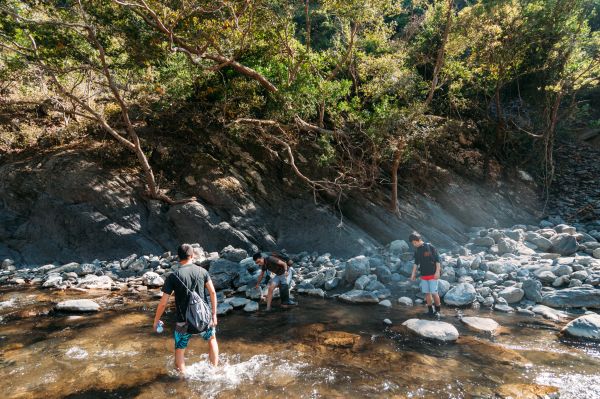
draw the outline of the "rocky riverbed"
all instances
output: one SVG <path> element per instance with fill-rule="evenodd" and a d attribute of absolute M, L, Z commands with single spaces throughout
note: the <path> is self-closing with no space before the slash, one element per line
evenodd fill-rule
<path fill-rule="evenodd" d="M 504 313 L 513 313 L 559 321 L 565 324 L 564 333 L 584 339 L 600 340 L 600 316 L 596 313 L 600 306 L 600 224 L 571 226 L 544 219 L 539 226 L 518 225 L 508 229 L 473 229 L 469 243 L 452 253 L 442 251 L 442 270 L 439 288 L 448 315 L 466 308 L 482 308 Z M 417 283 L 409 280 L 412 264 L 412 250 L 404 240 L 395 240 L 384 248 L 348 259 L 337 259 L 328 254 L 304 253 L 290 255 L 295 261 L 293 292 L 296 296 L 305 295 L 356 304 L 371 304 L 386 307 L 414 306 L 424 303 Z M 134 294 L 144 293 L 163 285 L 165 275 L 179 266 L 176 257 L 168 252 L 161 255 L 132 255 L 124 259 L 86 263 L 51 264 L 30 268 L 16 268 L 10 259 L 3 260 L 0 275 L 0 284 L 16 286 L 39 286 L 44 289 L 81 291 L 106 290 Z M 208 269 L 218 293 L 218 314 L 225 315 L 237 308 L 252 313 L 260 310 L 259 302 L 266 289 L 254 289 L 259 271 L 246 250 L 228 246 L 219 253 L 206 253 L 199 244 L 194 244 L 197 255 L 195 263 Z M 458 336 L 445 322 L 409 322 L 406 329 L 430 338 L 454 341 Z M 97 311 L 103 308 L 90 300 L 57 304 L 57 309 L 72 311 Z M 471 327 L 484 323 L 484 327 L 473 328 L 495 330 L 484 321 L 468 323 Z"/>

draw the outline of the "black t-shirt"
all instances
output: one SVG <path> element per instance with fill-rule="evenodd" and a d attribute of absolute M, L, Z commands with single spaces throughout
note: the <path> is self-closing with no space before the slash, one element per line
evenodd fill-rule
<path fill-rule="evenodd" d="M 414 263 L 418 265 L 420 272 L 421 276 L 430 276 L 435 274 L 436 268 L 435 263 L 440 262 L 440 258 L 438 253 L 435 247 L 429 243 L 425 243 L 416 249 L 414 255 Z"/>
<path fill-rule="evenodd" d="M 204 269 L 194 264 L 181 265 L 177 271 L 173 272 L 168 275 L 162 288 L 162 292 L 170 295 L 175 291 L 175 301 L 177 309 L 177 321 L 182 322 L 186 321 L 185 317 L 189 299 L 188 288 L 190 291 L 194 290 L 203 298 L 207 300 L 205 289 L 205 284 L 211 280 L 208 272 Z"/>
<path fill-rule="evenodd" d="M 279 264 L 279 262 L 284 262 L 273 256 L 268 256 L 264 258 L 264 263 L 261 267 L 261 270 L 265 271 L 268 270 L 276 274 L 277 275 L 283 275 L 285 272 L 285 267 Z"/>

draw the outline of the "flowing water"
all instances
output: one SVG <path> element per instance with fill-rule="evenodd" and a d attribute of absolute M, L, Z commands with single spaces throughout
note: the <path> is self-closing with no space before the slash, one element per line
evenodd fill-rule
<path fill-rule="evenodd" d="M 351 306 L 334 301 L 302 297 L 298 308 L 246 314 L 241 309 L 219 319 L 220 366 L 213 368 L 207 363 L 206 344 L 198 336 L 191 339 L 187 355 L 187 376 L 183 380 L 173 371 L 171 335 L 174 316 L 172 311 L 163 316 L 166 326 L 164 334 L 153 333 L 151 326 L 157 302 L 152 292 L 143 296 L 131 294 L 59 292 L 32 290 L 9 291 L 0 289 L 0 375 L 2 398 L 312 398 L 441 398 L 536 397 L 558 392 L 561 398 L 600 398 L 600 345 L 561 341 L 556 334 L 562 326 L 543 319 L 465 309 L 465 315 L 491 316 L 504 327 L 499 337 L 486 337 L 466 330 L 455 316 L 456 310 L 445 309 L 445 320 L 457 327 L 462 336 L 456 344 L 436 344 L 407 335 L 398 325 L 424 311 L 422 307 L 389 309 L 379 306 Z M 52 312 L 53 304 L 61 300 L 94 297 L 104 307 L 100 313 L 86 315 L 71 315 Z M 383 318 L 392 319 L 395 327 L 383 327 Z"/>

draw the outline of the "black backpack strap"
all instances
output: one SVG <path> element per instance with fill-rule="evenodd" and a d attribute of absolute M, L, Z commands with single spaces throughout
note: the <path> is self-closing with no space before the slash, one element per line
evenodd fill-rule
<path fill-rule="evenodd" d="M 188 296 L 187 300 L 188 304 L 192 293 L 195 289 L 197 285 L 197 280 L 192 290 L 191 291 L 178 275 L 177 272 L 172 272 L 182 285 L 184 287 L 185 287 L 188 292 Z M 177 310 L 184 321 L 187 320 L 187 317 L 184 317 L 183 313 L 181 311 L 178 307 L 176 304 L 176 306 Z"/>

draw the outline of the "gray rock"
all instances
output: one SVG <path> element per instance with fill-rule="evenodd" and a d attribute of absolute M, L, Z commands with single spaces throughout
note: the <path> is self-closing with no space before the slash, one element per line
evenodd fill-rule
<path fill-rule="evenodd" d="M 560 224 L 556 226 L 555 225 L 554 230 L 558 233 L 563 233 L 572 235 L 576 233 L 576 228 L 565 224 Z"/>
<path fill-rule="evenodd" d="M 556 279 L 556 275 L 549 270 L 543 270 L 538 272 L 538 271 L 534 272 L 534 273 L 541 282 L 546 284 L 553 283 Z"/>
<path fill-rule="evenodd" d="M 325 273 L 319 273 L 311 279 L 310 282 L 314 287 L 319 288 L 323 287 L 326 281 L 326 278 Z"/>
<path fill-rule="evenodd" d="M 324 289 L 327 290 L 332 290 L 336 288 L 339 284 L 341 280 L 339 277 L 335 277 L 335 278 L 326 281 L 324 285 Z"/>
<path fill-rule="evenodd" d="M 487 237 L 476 237 L 473 241 L 474 244 L 478 246 L 484 247 L 488 247 L 488 248 L 496 244 L 493 238 L 489 237 L 485 236 Z"/>
<path fill-rule="evenodd" d="M 69 312 L 95 312 L 99 311 L 100 305 L 90 299 L 78 299 L 76 300 L 69 300 L 61 302 L 56 305 L 56 310 L 60 311 Z"/>
<path fill-rule="evenodd" d="M 499 331 L 500 325 L 494 320 L 489 318 L 475 317 L 462 317 L 461 320 L 466 326 L 473 330 L 480 332 L 488 333 L 489 334 L 494 335 Z"/>
<path fill-rule="evenodd" d="M 395 240 L 390 243 L 390 253 L 395 254 L 400 254 L 411 251 L 410 250 L 410 248 L 407 242 L 403 240 Z"/>
<path fill-rule="evenodd" d="M 401 324 L 414 333 L 425 338 L 447 342 L 453 342 L 457 340 L 459 336 L 457 329 L 451 324 L 445 322 L 414 319 L 410 319 Z"/>
<path fill-rule="evenodd" d="M 525 236 L 525 233 L 523 229 L 516 229 L 514 230 L 510 230 L 505 232 L 506 236 L 510 239 L 514 241 L 519 242 L 523 241 Z"/>
<path fill-rule="evenodd" d="M 220 253 L 220 257 L 233 262 L 240 262 L 245 259 L 248 258 L 248 254 L 246 250 L 238 248 L 234 248 L 234 247 L 230 245 L 222 249 Z"/>
<path fill-rule="evenodd" d="M 470 265 L 471 270 L 477 270 L 481 264 L 482 260 L 480 256 L 477 255 L 472 261 Z"/>
<path fill-rule="evenodd" d="M 452 288 L 445 294 L 444 298 L 444 302 L 450 305 L 459 306 L 464 306 L 470 304 L 474 301 L 477 294 L 475 289 L 472 284 L 466 283 L 461 283 L 456 286 Z"/>
<path fill-rule="evenodd" d="M 354 284 L 354 288 L 357 290 L 364 290 L 367 285 L 371 282 L 371 280 L 368 275 L 363 275 L 356 279 L 356 280 Z"/>
<path fill-rule="evenodd" d="M 567 314 L 561 311 L 556 310 L 544 305 L 536 305 L 530 310 L 536 314 L 538 314 L 549 320 L 557 321 L 557 322 L 562 320 L 568 318 Z"/>
<path fill-rule="evenodd" d="M 233 308 L 234 307 L 230 304 L 225 302 L 221 303 L 220 302 L 217 306 L 217 315 L 224 315 L 230 312 Z"/>
<path fill-rule="evenodd" d="M 316 288 L 314 289 L 307 289 L 302 292 L 306 294 L 308 294 L 307 295 L 321 298 L 325 298 L 325 294 L 324 290 Z"/>
<path fill-rule="evenodd" d="M 263 293 L 260 288 L 250 287 L 252 288 L 247 289 L 245 292 L 246 297 L 251 299 L 256 300 L 260 299 L 263 294 Z"/>
<path fill-rule="evenodd" d="M 346 263 L 344 278 L 348 283 L 352 284 L 361 276 L 370 274 L 370 269 L 369 258 L 362 255 L 349 259 Z"/>
<path fill-rule="evenodd" d="M 511 306 L 504 304 L 495 304 L 494 306 L 494 310 L 495 310 L 506 313 L 510 313 L 514 312 L 514 308 L 511 307 Z"/>
<path fill-rule="evenodd" d="M 562 276 L 557 278 L 552 284 L 553 287 L 558 288 L 569 284 L 570 280 L 569 276 L 565 275 Z"/>
<path fill-rule="evenodd" d="M 387 284 L 391 281 L 392 277 L 392 274 L 389 268 L 385 266 L 378 266 L 375 271 L 375 275 L 377 276 L 378 280 L 385 284 Z"/>
<path fill-rule="evenodd" d="M 581 307 L 600 308 L 600 290 L 594 288 L 579 287 L 575 288 L 568 288 L 547 293 L 543 295 L 541 303 L 544 305 L 557 308 L 568 307 Z"/>
<path fill-rule="evenodd" d="M 391 320 L 386 318 L 386 319 L 383 320 L 383 323 L 389 326 L 393 325 L 392 324 L 392 321 Z"/>
<path fill-rule="evenodd" d="M 343 294 L 338 297 L 341 301 L 352 303 L 379 303 L 379 298 L 373 293 L 368 291 L 360 290 L 352 290 Z"/>
<path fill-rule="evenodd" d="M 566 276 L 572 273 L 573 271 L 572 267 L 569 266 L 565 264 L 561 264 L 551 269 L 553 270 L 552 271 L 557 277 Z"/>
<path fill-rule="evenodd" d="M 439 279 L 441 280 L 438 280 L 438 293 L 441 299 L 442 298 L 443 298 L 450 289 L 451 285 L 448 281 Z"/>
<path fill-rule="evenodd" d="M 498 251 L 499 255 L 507 254 L 508 253 L 513 254 L 511 253 L 516 253 L 519 248 L 518 242 L 515 241 L 509 238 L 500 238 L 498 242 Z"/>
<path fill-rule="evenodd" d="M 542 298 L 542 285 L 539 281 L 532 279 L 528 279 L 522 282 L 522 288 L 527 299 L 536 302 L 541 302 Z"/>
<path fill-rule="evenodd" d="M 368 291 L 381 291 L 386 289 L 385 285 L 380 282 L 376 280 L 371 280 L 364 289 Z"/>
<path fill-rule="evenodd" d="M 508 304 L 512 304 L 521 301 L 524 295 L 525 294 L 523 289 L 515 287 L 506 287 L 506 288 L 499 292 L 498 291 L 498 295 L 506 300 Z"/>
<path fill-rule="evenodd" d="M 398 299 L 398 303 L 401 305 L 412 307 L 413 306 L 413 302 L 411 298 L 407 297 L 401 297 L 399 298 Z"/>
<path fill-rule="evenodd" d="M 600 315 L 595 313 L 584 315 L 573 320 L 562 329 L 562 333 L 575 337 L 593 340 L 600 341 Z"/>
<path fill-rule="evenodd" d="M 81 264 L 77 271 L 76 272 L 78 276 L 83 276 L 95 273 L 96 266 L 93 264 Z"/>
<path fill-rule="evenodd" d="M 42 285 L 43 288 L 56 288 L 60 286 L 62 284 L 63 280 L 61 276 L 57 274 L 49 274 L 45 280 Z"/>
<path fill-rule="evenodd" d="M 89 289 L 93 289 L 110 290 L 114 283 L 111 277 L 106 275 L 100 276 L 92 275 L 88 275 L 79 281 L 78 286 L 84 288 Z"/>
<path fill-rule="evenodd" d="M 551 250 L 564 256 L 568 256 L 574 254 L 578 248 L 578 244 L 576 239 L 574 236 L 567 233 L 561 233 L 552 237 L 550 240 L 552 244 Z"/>
<path fill-rule="evenodd" d="M 489 270 L 490 271 L 497 274 L 505 274 L 510 273 L 516 270 L 516 267 L 512 264 L 500 261 L 496 261 L 492 262 L 487 263 Z"/>
<path fill-rule="evenodd" d="M 249 312 L 249 313 L 258 311 L 259 309 L 259 305 L 257 302 L 251 301 L 245 305 L 243 309 L 245 312 Z"/>
<path fill-rule="evenodd" d="M 385 299 L 380 302 L 379 301 L 379 305 L 383 306 L 387 308 L 391 308 L 392 304 L 390 300 Z"/>
<path fill-rule="evenodd" d="M 597 248 L 593 251 L 592 256 L 595 257 L 593 258 L 600 259 L 600 248 Z"/>
<path fill-rule="evenodd" d="M 233 297 L 225 299 L 224 303 L 229 303 L 233 308 L 237 308 L 246 306 L 251 300 L 247 298 L 239 297 Z"/>
<path fill-rule="evenodd" d="M 154 272 L 146 272 L 142 277 L 144 285 L 152 287 L 159 287 L 163 285 L 164 285 L 164 279 L 156 273 Z"/>

